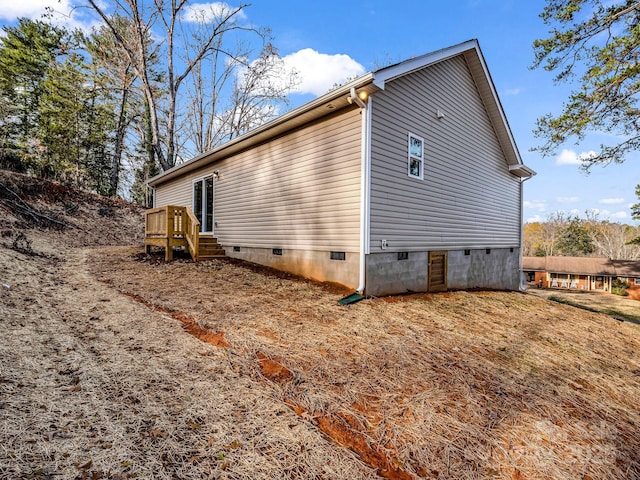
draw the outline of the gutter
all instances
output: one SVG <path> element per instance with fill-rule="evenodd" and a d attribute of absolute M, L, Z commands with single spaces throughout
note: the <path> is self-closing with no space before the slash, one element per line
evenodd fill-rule
<path fill-rule="evenodd" d="M 155 186 L 214 161 L 231 155 L 236 152 L 250 147 L 267 139 L 272 138 L 281 132 L 287 130 L 287 124 L 300 118 L 308 116 L 307 121 L 311 121 L 329 113 L 331 111 L 324 108 L 328 103 L 335 102 L 340 99 L 344 102 L 344 94 L 349 95 L 346 100 L 363 108 L 361 99 L 356 96 L 353 102 L 349 101 L 351 97 L 350 92 L 356 88 L 364 87 L 372 82 L 373 74 L 368 73 L 299 107 L 284 114 L 264 124 L 191 159 L 186 162 L 178 164 L 166 171 L 146 181 L 149 186 Z"/>
<path fill-rule="evenodd" d="M 361 108 L 361 170 L 360 177 L 361 181 L 360 214 L 360 235 L 359 258 L 359 283 L 355 292 L 340 299 L 338 303 L 345 306 L 358 302 L 364 299 L 364 293 L 366 281 L 366 255 L 370 253 L 370 230 L 369 226 L 370 216 L 370 155 L 371 133 L 369 128 L 371 111 L 371 100 L 367 91 L 363 90 L 357 93 L 355 87 L 352 87 L 347 98 L 348 103 L 355 104 Z"/>
<path fill-rule="evenodd" d="M 370 247 L 369 242 L 370 230 L 369 226 L 370 214 L 370 128 L 370 111 L 371 99 L 366 91 L 362 91 L 357 94 L 354 86 L 352 87 L 348 99 L 349 103 L 356 103 L 361 109 L 361 187 L 360 210 L 360 237 L 359 260 L 359 282 L 356 292 L 361 295 L 364 293 L 366 282 L 366 256 L 369 252 Z"/>

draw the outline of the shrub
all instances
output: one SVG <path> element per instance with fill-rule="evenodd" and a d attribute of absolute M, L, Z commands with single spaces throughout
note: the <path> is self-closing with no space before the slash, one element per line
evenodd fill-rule
<path fill-rule="evenodd" d="M 626 296 L 628 295 L 627 288 L 628 290 L 628 285 L 627 281 L 622 279 L 617 278 L 612 280 L 612 293 L 618 295 L 622 296 Z"/>

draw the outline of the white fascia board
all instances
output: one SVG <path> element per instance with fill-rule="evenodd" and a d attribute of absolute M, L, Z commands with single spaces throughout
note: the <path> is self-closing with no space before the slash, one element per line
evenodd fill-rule
<path fill-rule="evenodd" d="M 419 56 L 379 70 L 374 73 L 373 84 L 384 90 L 385 82 L 404 75 L 411 72 L 439 62 L 460 54 L 468 50 L 473 49 L 479 50 L 479 45 L 477 40 L 473 39 L 457 45 Z"/>
<path fill-rule="evenodd" d="M 530 178 L 536 175 L 536 172 L 523 164 L 519 165 L 509 165 L 509 172 L 521 178 Z"/>
<path fill-rule="evenodd" d="M 476 42 L 475 50 L 477 55 L 477 58 L 484 73 L 484 78 L 490 91 L 490 98 L 484 100 L 490 100 L 495 105 L 500 118 L 500 124 L 495 126 L 495 127 L 504 129 L 503 133 L 508 139 L 508 143 L 515 156 L 516 163 L 509 162 L 510 166 L 517 165 L 533 172 L 533 171 L 524 166 L 519 150 L 514 139 L 508 122 L 494 84 L 483 55 L 478 43 Z"/>

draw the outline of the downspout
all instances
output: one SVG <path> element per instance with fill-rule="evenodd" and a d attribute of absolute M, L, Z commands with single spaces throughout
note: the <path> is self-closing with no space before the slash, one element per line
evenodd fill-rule
<path fill-rule="evenodd" d="M 524 207 L 523 202 L 524 187 L 524 182 L 533 177 L 529 176 L 528 177 L 522 178 L 520 184 L 520 206 L 521 204 L 520 213 L 520 244 L 519 265 L 518 265 L 520 280 L 520 286 L 519 290 L 523 292 L 526 291 L 526 282 L 524 281 L 523 268 L 524 230 L 523 218 L 524 216 L 523 211 Z"/>
<path fill-rule="evenodd" d="M 356 94 L 355 88 L 351 88 L 350 96 L 348 98 L 349 103 L 356 103 L 361 109 L 361 175 L 360 224 L 359 270 L 359 283 L 356 292 L 362 295 L 364 293 L 366 281 L 366 256 L 369 252 L 369 221 L 370 199 L 369 193 L 370 187 L 370 157 L 369 153 L 370 137 L 369 127 L 370 119 L 370 100 L 365 91 L 359 92 L 364 95 L 361 97 Z"/>

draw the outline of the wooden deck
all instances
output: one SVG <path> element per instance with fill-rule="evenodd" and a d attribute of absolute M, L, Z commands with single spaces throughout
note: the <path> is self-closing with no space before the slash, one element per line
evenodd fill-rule
<path fill-rule="evenodd" d="M 145 250 L 148 254 L 151 246 L 159 246 L 165 248 L 165 261 L 172 261 L 174 247 L 184 247 L 195 261 L 226 256 L 225 252 L 217 242 L 217 239 L 211 236 L 201 236 L 200 231 L 200 223 L 189 208 L 180 206 L 163 206 L 145 211 Z"/>

